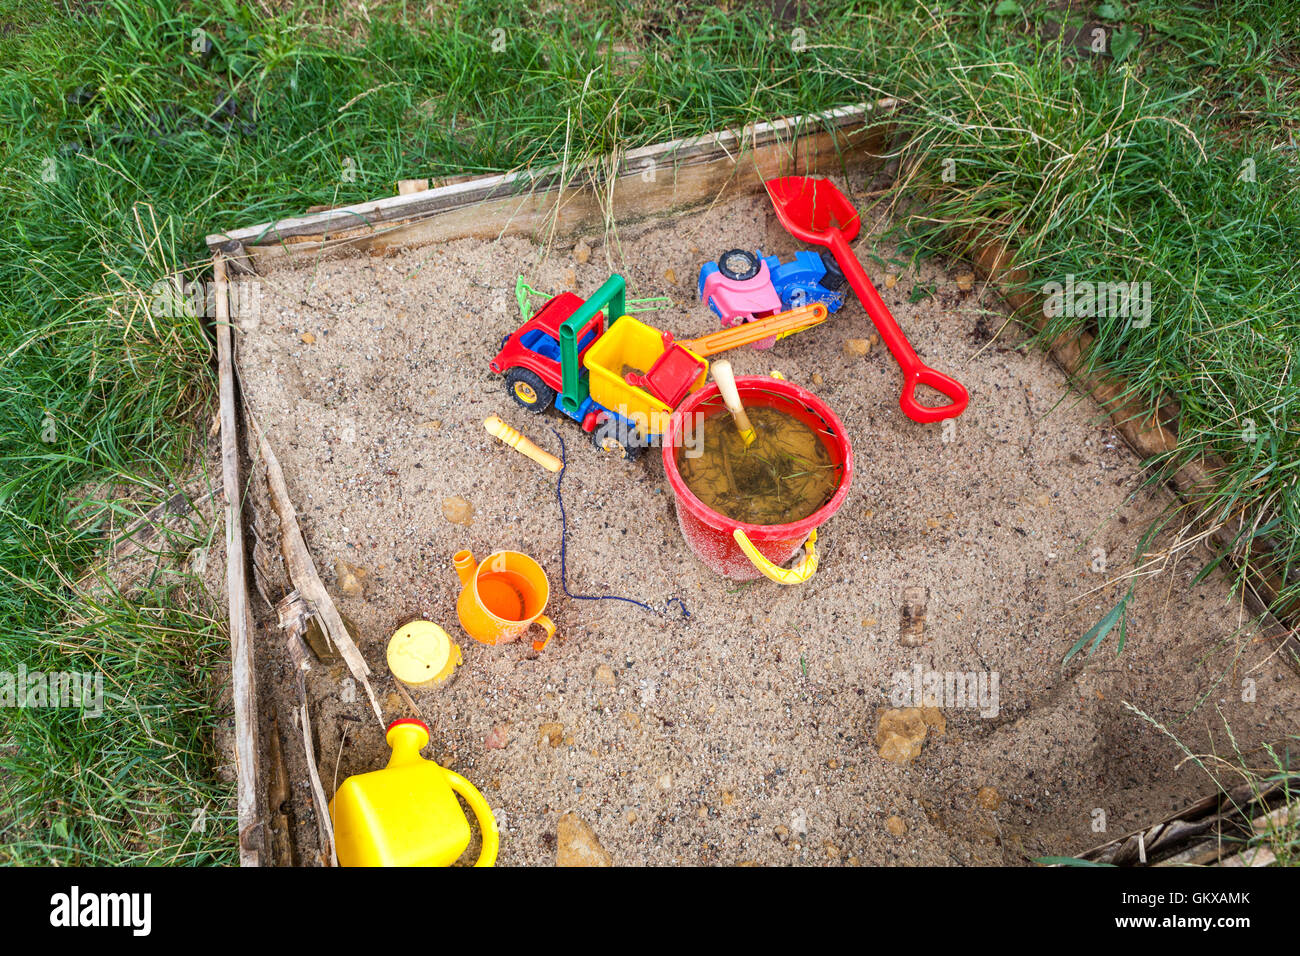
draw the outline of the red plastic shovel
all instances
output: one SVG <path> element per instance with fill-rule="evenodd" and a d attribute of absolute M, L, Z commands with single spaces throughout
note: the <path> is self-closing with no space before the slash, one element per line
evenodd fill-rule
<path fill-rule="evenodd" d="M 900 407 L 906 415 L 917 422 L 928 423 L 958 416 L 966 409 L 969 398 L 967 390 L 956 380 L 925 365 L 910 345 L 901 329 L 872 284 L 849 245 L 861 228 L 859 216 L 847 198 L 827 179 L 793 176 L 767 180 L 766 186 L 780 221 L 793 236 L 801 241 L 828 248 L 905 375 Z M 930 386 L 952 401 L 949 405 L 927 407 L 916 402 L 915 391 L 918 385 Z"/>

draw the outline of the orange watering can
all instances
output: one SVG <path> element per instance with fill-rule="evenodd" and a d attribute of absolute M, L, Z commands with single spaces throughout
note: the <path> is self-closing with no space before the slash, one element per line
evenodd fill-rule
<path fill-rule="evenodd" d="M 381 866 L 451 866 L 471 843 L 471 829 L 456 796 L 463 798 L 473 811 L 481 831 L 482 847 L 476 866 L 494 866 L 499 846 L 499 833 L 492 811 L 478 790 L 464 777 L 420 756 L 420 752 L 429 742 L 429 729 L 422 721 L 406 717 L 390 724 L 385 737 L 393 753 L 385 769 L 347 777 L 329 804 L 339 864 L 346 867 Z"/>
<path fill-rule="evenodd" d="M 532 641 L 534 652 L 543 650 L 557 631 L 554 623 L 543 613 L 549 597 L 549 582 L 543 569 L 530 557 L 517 551 L 500 551 L 490 554 L 480 565 L 469 550 L 460 550 L 453 555 L 453 564 L 463 587 L 456 606 L 461 625 L 469 635 L 482 643 L 492 645 L 516 641 L 535 623 L 545 630 L 545 639 Z"/>

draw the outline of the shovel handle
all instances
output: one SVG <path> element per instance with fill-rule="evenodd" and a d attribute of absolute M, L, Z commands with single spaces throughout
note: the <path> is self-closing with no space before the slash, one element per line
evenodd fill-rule
<path fill-rule="evenodd" d="M 900 409 L 912 420 L 923 423 L 930 423 L 959 416 L 966 408 L 969 400 L 968 391 L 955 379 L 928 366 L 919 358 L 867 275 L 843 234 L 836 229 L 829 232 L 830 248 L 838 265 L 904 374 L 904 385 L 900 400 Z M 950 400 L 950 404 L 932 407 L 922 405 L 914 398 L 917 385 L 925 385 L 938 391 Z"/>
<path fill-rule="evenodd" d="M 918 358 L 915 371 L 905 373 L 904 389 L 900 397 L 900 408 L 909 418 L 920 423 L 931 423 L 959 416 L 967 407 L 969 396 L 964 386 L 953 378 L 921 363 Z M 917 385 L 925 385 L 939 392 L 951 400 L 949 404 L 938 406 L 926 406 L 919 403 L 914 396 Z"/>

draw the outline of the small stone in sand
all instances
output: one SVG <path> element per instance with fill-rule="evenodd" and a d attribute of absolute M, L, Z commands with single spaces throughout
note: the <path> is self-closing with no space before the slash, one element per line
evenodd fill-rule
<path fill-rule="evenodd" d="M 942 735 L 946 728 L 946 722 L 938 709 L 933 707 L 910 707 L 878 711 L 878 724 L 876 739 L 879 754 L 883 759 L 905 766 L 919 756 L 929 730 L 933 728 L 938 735 Z"/>
<path fill-rule="evenodd" d="M 595 669 L 593 673 L 594 680 L 599 683 L 608 686 L 614 686 L 616 682 L 616 678 L 612 669 L 607 664 L 600 664 Z"/>
<path fill-rule="evenodd" d="M 819 373 L 814 372 L 811 377 L 811 381 L 813 385 L 819 385 L 823 384 L 824 380 L 823 376 Z"/>
<path fill-rule="evenodd" d="M 595 833 L 587 822 L 572 812 L 563 815 L 558 822 L 556 866 L 563 867 L 612 867 L 612 860 L 608 852 L 604 849 Z"/>
<path fill-rule="evenodd" d="M 576 288 L 577 284 L 577 280 L 576 271 L 572 268 L 565 269 L 565 284 L 567 288 L 572 289 Z"/>
<path fill-rule="evenodd" d="M 485 739 L 484 746 L 488 749 L 504 749 L 507 745 L 509 741 L 509 724 L 499 724 L 494 727 Z"/>
<path fill-rule="evenodd" d="M 974 283 L 974 277 L 973 273 L 968 272 L 964 272 L 959 274 L 954 278 L 958 289 L 964 292 L 972 290 Z"/>
<path fill-rule="evenodd" d="M 791 831 L 798 837 L 806 836 L 808 831 L 808 824 L 806 811 L 801 808 L 797 808 L 792 812 L 791 823 Z"/>
<path fill-rule="evenodd" d="M 445 519 L 450 523 L 468 526 L 473 522 L 474 506 L 463 497 L 455 496 L 442 499 L 442 512 Z"/>
<path fill-rule="evenodd" d="M 1003 800 L 998 790 L 990 786 L 980 787 L 977 793 L 977 802 L 980 807 L 989 810 L 997 810 Z"/>
<path fill-rule="evenodd" d="M 677 280 L 676 271 L 671 268 L 664 271 L 664 279 L 670 284 L 676 285 Z"/>
<path fill-rule="evenodd" d="M 878 341 L 878 336 L 874 334 L 866 338 L 851 338 L 846 340 L 844 344 L 844 352 L 850 357 L 864 357 L 869 354 L 874 346 Z"/>
<path fill-rule="evenodd" d="M 550 748 L 557 748 L 563 740 L 564 736 L 564 729 L 563 724 L 556 722 L 548 722 L 539 726 L 539 732 L 538 745 L 540 746 L 543 741 L 549 742 Z"/>
<path fill-rule="evenodd" d="M 314 344 L 316 340 L 316 336 L 312 333 L 308 332 L 303 334 L 301 337 L 301 341 L 306 344 Z"/>
<path fill-rule="evenodd" d="M 335 570 L 339 591 L 347 597 L 362 597 L 364 593 L 364 584 L 362 579 L 366 576 L 366 571 L 339 558 L 335 562 Z"/>
<path fill-rule="evenodd" d="M 926 616 L 929 594 L 929 588 L 922 586 L 912 586 L 904 588 L 900 613 L 900 627 L 899 644 L 910 647 L 918 647 L 926 642 L 925 630 Z"/>
<path fill-rule="evenodd" d="M 889 817 L 885 820 L 885 827 L 890 834 L 896 837 L 902 837 L 907 831 L 908 827 L 906 822 L 899 816 L 894 815 Z"/>
<path fill-rule="evenodd" d="M 885 286 L 888 290 L 894 288 L 898 281 L 898 275 L 893 273 L 888 273 L 885 277 Z"/>
<path fill-rule="evenodd" d="M 591 253 L 591 247 L 583 240 L 579 240 L 574 249 L 574 259 L 580 264 L 585 264 L 589 261 Z"/>

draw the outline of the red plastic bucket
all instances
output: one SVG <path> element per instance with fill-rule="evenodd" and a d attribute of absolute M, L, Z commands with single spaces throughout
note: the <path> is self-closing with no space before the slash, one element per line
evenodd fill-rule
<path fill-rule="evenodd" d="M 677 455 L 682 446 L 688 416 L 703 416 L 692 420 L 697 435 L 701 421 L 716 414 L 728 414 L 715 384 L 711 383 L 688 396 L 671 417 L 662 445 L 665 472 L 676 499 L 678 520 L 683 536 L 697 558 L 714 572 L 735 580 L 750 580 L 765 574 L 784 583 L 798 583 L 815 571 L 815 556 L 810 554 L 797 574 L 772 567 L 760 568 L 763 559 L 778 567 L 793 557 L 815 531 L 839 509 L 848 494 L 853 468 L 853 451 L 842 422 L 827 405 L 807 390 L 785 380 L 760 376 L 740 376 L 736 380 L 738 390 L 746 407 L 771 407 L 795 417 L 818 433 L 833 463 L 842 466 L 839 486 L 828 502 L 806 519 L 781 525 L 755 525 L 738 522 L 704 505 L 687 486 L 677 467 Z M 761 556 L 758 565 L 746 554 L 735 533 L 738 528 Z"/>

